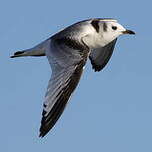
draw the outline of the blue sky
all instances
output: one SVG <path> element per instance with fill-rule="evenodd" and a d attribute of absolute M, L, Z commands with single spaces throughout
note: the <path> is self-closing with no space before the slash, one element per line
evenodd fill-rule
<path fill-rule="evenodd" d="M 46 0 L 42 1 L 30 0 L 23 1 L 19 0 L 12 0 L 0 1 L 0 40 L 1 44 L 0 63 L 1 76 L 0 83 L 1 100 L 0 105 L 0 118 L 1 122 L 0 129 L 0 151 L 7 152 L 48 151 L 65 152 L 70 151 L 75 152 L 80 151 L 85 151 L 90 152 L 94 151 L 113 152 L 152 152 L 152 119 L 152 67 L 152 49 L 151 45 L 152 39 L 151 29 L 152 25 L 151 14 L 151 8 L 152 2 L 147 0 L 143 1 L 132 0 L 122 1 L 123 0 L 107 1 L 96 0 L 90 1 L 84 1 L 80 0 L 74 1 L 69 0 L 65 1 L 54 1 Z M 82 79 L 62 116 L 55 126 L 47 136 L 42 139 L 38 138 L 43 101 L 48 81 L 51 74 L 51 69 L 45 57 L 39 58 L 24 58 L 10 59 L 9 57 L 13 52 L 31 47 L 46 39 L 60 30 L 71 24 L 81 20 L 95 17 L 110 17 L 118 19 L 119 22 L 127 28 L 134 30 L 137 34 L 134 36 L 125 35 L 120 37 L 115 48 L 114 54 L 106 67 L 102 72 L 96 73 L 91 69 L 90 62 L 87 63 Z"/>

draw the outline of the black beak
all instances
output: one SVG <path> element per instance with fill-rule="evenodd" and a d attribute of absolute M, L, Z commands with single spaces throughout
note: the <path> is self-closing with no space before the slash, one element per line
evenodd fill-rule
<path fill-rule="evenodd" d="M 127 30 L 123 31 L 123 34 L 135 34 L 135 32 L 130 30 Z"/>

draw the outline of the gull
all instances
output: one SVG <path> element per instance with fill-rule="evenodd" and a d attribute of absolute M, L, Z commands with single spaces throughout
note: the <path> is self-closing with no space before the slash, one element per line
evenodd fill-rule
<path fill-rule="evenodd" d="M 52 74 L 48 84 L 47 90 L 45 96 L 43 107 L 42 117 L 39 137 L 43 137 L 50 131 L 57 121 L 63 112 L 68 102 L 71 95 L 77 86 L 79 82 L 81 76 L 85 65 L 88 58 L 90 59 L 94 71 L 101 71 L 105 66 L 108 62 L 113 52 L 117 39 L 120 35 L 127 34 L 136 34 L 133 31 L 126 29 L 114 19 L 104 18 L 95 18 L 91 19 L 85 20 L 74 24 L 66 28 L 44 41 L 32 48 L 26 50 L 20 51 L 15 52 L 11 58 L 28 56 L 47 56 L 50 65 L 52 70 Z"/>

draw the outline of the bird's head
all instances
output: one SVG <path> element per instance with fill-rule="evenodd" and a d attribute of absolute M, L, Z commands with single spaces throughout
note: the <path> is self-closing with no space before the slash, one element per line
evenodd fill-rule
<path fill-rule="evenodd" d="M 108 19 L 110 20 L 106 19 L 108 20 L 104 19 L 106 20 L 101 20 L 99 23 L 100 28 L 99 33 L 100 31 L 102 36 L 103 35 L 104 40 L 109 41 L 111 41 L 115 39 L 119 36 L 125 34 L 134 34 L 136 33 L 132 31 L 125 28 L 120 24 L 116 21 L 118 20 Z"/>
<path fill-rule="evenodd" d="M 86 44 L 91 48 L 93 49 L 103 47 L 108 44 L 115 39 L 121 35 L 126 34 L 134 34 L 136 33 L 132 31 L 125 28 L 114 19 L 92 19 L 91 21 L 90 19 L 89 25 L 92 25 L 89 31 L 88 28 L 85 28 L 87 34 L 86 35 L 83 39 Z"/>

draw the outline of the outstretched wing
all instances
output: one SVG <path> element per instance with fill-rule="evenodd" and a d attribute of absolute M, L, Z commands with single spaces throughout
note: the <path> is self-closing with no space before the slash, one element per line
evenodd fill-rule
<path fill-rule="evenodd" d="M 50 40 L 50 42 L 48 42 L 48 46 L 46 52 L 46 54 L 50 63 L 52 69 L 52 73 L 51 78 L 49 82 L 45 98 L 44 107 L 42 115 L 43 116 L 41 122 L 40 133 L 40 137 L 42 137 L 46 135 L 50 129 L 54 126 L 56 122 L 59 118 L 64 110 L 65 107 L 72 93 L 76 87 L 80 79 L 83 70 L 83 66 L 85 65 L 88 55 L 88 50 L 81 44 L 77 43 L 74 41 L 70 39 L 57 39 L 55 40 Z"/>
<path fill-rule="evenodd" d="M 97 49 L 91 51 L 89 58 L 91 62 L 92 66 L 92 68 L 96 71 L 94 72 L 98 71 L 101 71 L 105 66 L 108 62 L 110 58 L 112 55 L 117 39 L 114 40 L 105 46 L 101 48 Z"/>

